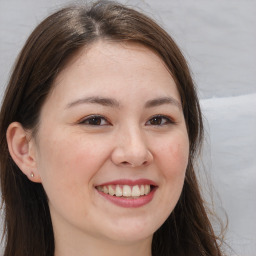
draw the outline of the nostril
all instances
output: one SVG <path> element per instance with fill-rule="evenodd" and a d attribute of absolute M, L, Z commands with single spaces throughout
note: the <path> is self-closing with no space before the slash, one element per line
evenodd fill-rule
<path fill-rule="evenodd" d="M 111 161 L 116 165 L 121 167 L 122 166 L 127 168 L 128 167 L 134 167 L 145 166 L 149 165 L 152 161 L 153 159 L 153 155 L 147 146 L 148 145 L 138 145 L 138 143 L 134 143 L 137 141 L 133 142 L 129 142 L 122 144 L 118 144 L 115 146 L 111 155 Z"/>
<path fill-rule="evenodd" d="M 120 163 L 122 164 L 120 165 L 127 166 L 135 167 L 147 165 L 148 161 L 145 161 L 138 163 L 126 161 L 124 161 Z"/>
<path fill-rule="evenodd" d="M 143 165 L 147 165 L 148 161 L 145 161 L 141 164 Z"/>

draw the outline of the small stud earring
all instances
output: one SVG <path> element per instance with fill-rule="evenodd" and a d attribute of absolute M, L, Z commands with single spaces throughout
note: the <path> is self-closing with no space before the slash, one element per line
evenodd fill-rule
<path fill-rule="evenodd" d="M 34 173 L 32 171 L 30 175 L 32 179 L 33 177 L 34 179 Z"/>

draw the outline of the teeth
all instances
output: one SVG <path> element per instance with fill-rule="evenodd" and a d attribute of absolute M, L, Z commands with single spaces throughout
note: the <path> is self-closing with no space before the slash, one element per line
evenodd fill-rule
<path fill-rule="evenodd" d="M 126 197 L 130 197 L 131 195 L 131 191 L 132 193 L 131 188 L 131 187 L 127 185 L 124 185 L 123 188 L 123 196 Z"/>
<path fill-rule="evenodd" d="M 107 186 L 103 186 L 103 192 L 107 194 L 108 194 L 108 187 Z"/>
<path fill-rule="evenodd" d="M 140 188 L 140 195 L 144 195 L 145 193 L 145 188 L 144 190 L 145 186 L 143 185 L 141 185 Z"/>
<path fill-rule="evenodd" d="M 121 187 L 118 185 L 116 186 L 116 190 L 115 194 L 116 196 L 121 197 L 123 195 Z"/>
<path fill-rule="evenodd" d="M 109 185 L 108 188 L 109 193 L 112 197 L 115 193 L 115 190 L 113 189 L 111 185 Z"/>
<path fill-rule="evenodd" d="M 100 186 L 96 188 L 98 189 L 98 190 L 102 192 L 103 192 L 103 188 L 104 187 Z"/>
<path fill-rule="evenodd" d="M 150 193 L 150 185 L 148 184 L 144 185 L 137 185 L 133 186 L 125 185 L 117 185 L 99 186 L 95 187 L 100 191 L 106 194 L 108 194 L 112 196 L 123 197 L 132 197 L 136 198 L 140 196 L 146 195 Z"/>
<path fill-rule="evenodd" d="M 132 190 L 130 186 L 126 185 L 124 185 L 123 188 L 123 196 L 127 197 L 132 195 Z"/>
<path fill-rule="evenodd" d="M 145 189 L 144 193 L 147 195 L 150 191 L 150 185 L 145 185 Z"/>
<path fill-rule="evenodd" d="M 140 190 L 138 185 L 134 186 L 132 188 L 132 195 L 133 197 L 137 197 L 140 196 L 141 191 Z"/>

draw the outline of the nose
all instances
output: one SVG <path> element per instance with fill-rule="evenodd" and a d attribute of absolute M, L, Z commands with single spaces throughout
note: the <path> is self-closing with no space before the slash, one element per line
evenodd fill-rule
<path fill-rule="evenodd" d="M 118 134 L 118 135 L 115 139 L 115 147 L 112 153 L 112 161 L 115 165 L 129 167 L 135 167 L 146 166 L 150 164 L 153 160 L 153 155 L 150 150 L 147 144 L 145 136 L 143 136 L 142 132 L 138 129 L 130 129 Z"/>

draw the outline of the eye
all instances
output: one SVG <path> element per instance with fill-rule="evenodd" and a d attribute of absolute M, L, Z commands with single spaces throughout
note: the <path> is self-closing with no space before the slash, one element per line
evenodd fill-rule
<path fill-rule="evenodd" d="M 89 116 L 80 121 L 79 124 L 94 126 L 101 126 L 110 125 L 110 122 L 104 117 L 100 115 L 93 115 Z"/>
<path fill-rule="evenodd" d="M 146 125 L 161 126 L 171 124 L 175 123 L 174 122 L 172 119 L 166 116 L 162 115 L 157 115 L 155 116 L 154 116 L 146 122 Z"/>

